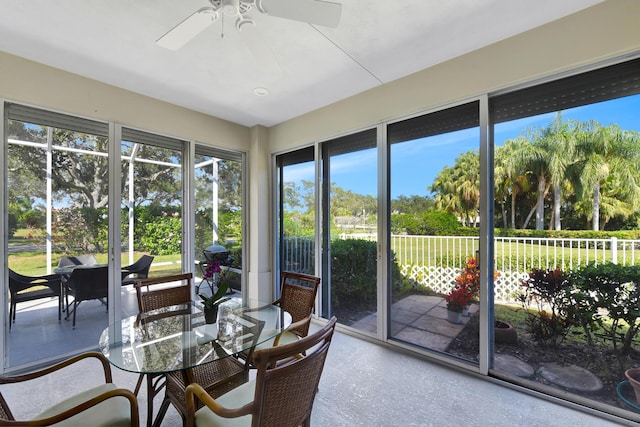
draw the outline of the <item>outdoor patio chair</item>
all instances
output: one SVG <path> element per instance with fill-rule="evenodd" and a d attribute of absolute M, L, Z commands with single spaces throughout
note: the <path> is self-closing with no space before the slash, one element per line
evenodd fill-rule
<path fill-rule="evenodd" d="M 280 427 L 296 427 L 302 425 L 309 426 L 313 404 L 335 327 L 336 318 L 332 317 L 328 323 L 317 332 L 290 344 L 255 351 L 254 358 L 257 368 L 256 379 L 249 382 L 217 398 L 213 398 L 198 384 L 190 384 L 186 390 L 187 427 L 200 427 L 230 425 L 242 425 L 251 426 L 276 425 Z M 206 406 L 197 410 L 196 398 Z"/>
<path fill-rule="evenodd" d="M 144 279 L 148 278 L 148 274 L 152 263 L 155 257 L 145 254 L 140 257 L 136 262 L 128 266 L 122 267 L 122 286 L 134 284 L 136 280 L 140 279 Z"/>
<path fill-rule="evenodd" d="M 139 426 L 139 417 L 137 399 L 129 390 L 117 388 L 113 382 L 111 369 L 108 360 L 99 352 L 89 352 L 76 356 L 43 369 L 26 374 L 14 376 L 0 376 L 0 384 L 14 384 L 41 378 L 86 359 L 95 358 L 101 363 L 104 373 L 104 383 L 72 396 L 48 408 L 29 420 L 16 420 L 5 399 L 0 392 L 0 425 L 5 426 L 19 425 L 24 426 L 46 426 L 50 425 L 63 426 L 107 426 L 120 427 Z M 34 387 L 24 399 L 35 399 L 38 391 L 42 391 L 45 399 L 46 389 L 39 387 Z M 69 374 L 64 381 L 73 382 L 73 370 L 69 367 Z M 55 396 L 60 390 L 51 390 L 47 398 Z M 46 385 L 51 386 L 60 384 L 56 381 Z"/>
<path fill-rule="evenodd" d="M 28 276 L 22 275 L 9 269 L 9 287 L 11 302 L 10 301 L 9 322 L 10 329 L 16 318 L 16 307 L 18 303 L 47 298 L 58 297 L 58 321 L 60 322 L 61 318 L 62 304 L 62 291 L 61 287 L 62 279 L 60 275 Z"/>
<path fill-rule="evenodd" d="M 81 266 L 74 269 L 65 282 L 66 314 L 66 321 L 73 311 L 73 327 L 75 330 L 76 320 L 77 308 L 81 302 L 94 299 L 98 299 L 106 305 L 108 296 L 108 266 L 93 267 Z M 68 298 L 70 295 L 74 297 L 71 312 Z"/>

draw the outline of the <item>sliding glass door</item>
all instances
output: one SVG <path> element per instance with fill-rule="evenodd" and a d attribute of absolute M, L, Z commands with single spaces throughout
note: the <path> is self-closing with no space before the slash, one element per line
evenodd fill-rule
<path fill-rule="evenodd" d="M 378 330 L 378 224 L 378 197 L 377 129 L 376 128 L 324 142 L 322 146 L 323 206 L 323 263 L 322 316 L 328 318 L 335 315 L 341 323 L 370 334 L 376 334 Z"/>
<path fill-rule="evenodd" d="M 10 271 L 8 287 L 9 307 L 15 317 L 7 323 L 5 368 L 14 368 L 95 347 L 100 333 L 108 324 L 105 286 L 104 298 L 82 301 L 76 308 L 72 303 L 68 308 L 66 295 L 70 295 L 73 303 L 74 289 L 70 274 L 57 275 L 57 280 L 37 278 L 52 275 L 68 257 L 74 256 L 93 264 L 105 265 L 109 262 L 108 253 L 108 128 L 107 124 L 11 104 L 6 104 L 6 161 L 8 165 L 6 189 L 9 214 L 9 238 L 7 264 Z M 66 318 L 73 315 L 75 307 L 76 327 Z M 105 269 L 96 269 L 96 274 L 107 275 Z M 61 321 L 57 320 L 60 302 L 62 306 Z M 106 283 L 106 277 L 99 277 L 96 282 Z M 24 285 L 33 280 L 33 287 Z"/>
<path fill-rule="evenodd" d="M 478 259 L 479 252 L 478 233 L 480 222 L 480 193 L 479 128 L 479 103 L 474 102 L 390 124 L 387 129 L 390 164 L 390 221 L 391 227 L 389 267 L 391 281 L 389 285 L 390 304 L 389 333 L 390 338 L 421 347 L 458 356 L 476 363 L 478 354 L 480 282 Z M 463 341 L 473 347 L 461 353 L 457 344 Z"/>

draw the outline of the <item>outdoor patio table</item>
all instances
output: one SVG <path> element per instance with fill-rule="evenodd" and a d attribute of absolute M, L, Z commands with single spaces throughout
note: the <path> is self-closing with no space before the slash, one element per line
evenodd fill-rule
<path fill-rule="evenodd" d="M 125 318 L 110 325 L 102 333 L 99 339 L 99 348 L 112 365 L 129 372 L 148 374 L 161 374 L 176 371 L 183 371 L 188 379 L 191 368 L 209 363 L 247 351 L 259 344 L 273 338 L 291 324 L 290 314 L 269 302 L 236 298 L 232 298 L 220 306 L 217 323 L 209 324 L 204 323 L 204 315 L 199 302 L 172 306 Z M 154 414 L 148 414 L 149 421 Z"/>

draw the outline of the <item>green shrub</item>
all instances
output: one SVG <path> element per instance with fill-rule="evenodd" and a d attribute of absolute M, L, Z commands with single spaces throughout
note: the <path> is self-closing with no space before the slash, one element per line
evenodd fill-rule
<path fill-rule="evenodd" d="M 182 249 L 182 222 L 178 211 L 172 213 L 162 212 L 160 217 L 148 217 L 146 221 L 142 225 L 143 232 L 139 241 L 142 245 L 145 251 L 153 255 L 164 255 L 179 254 Z"/>
<path fill-rule="evenodd" d="M 335 310 L 341 306 L 356 306 L 365 305 L 375 307 L 377 299 L 377 242 L 355 239 L 333 240 L 331 246 L 331 298 L 332 306 Z M 392 290 L 400 290 L 403 285 L 401 276 L 394 255 L 391 260 L 392 268 Z"/>
<path fill-rule="evenodd" d="M 604 330 L 607 337 L 612 340 L 615 350 L 621 354 L 627 354 L 631 351 L 633 341 L 640 329 L 640 266 L 625 266 L 609 263 L 595 265 L 590 264 L 570 273 L 569 280 L 574 288 L 571 293 L 571 303 L 575 317 L 580 321 L 588 334 L 591 328 L 591 323 L 595 322 Z"/>
<path fill-rule="evenodd" d="M 458 231 L 461 227 L 456 217 L 452 214 L 439 211 L 433 211 L 422 214 L 395 214 L 391 216 L 391 225 L 394 233 L 405 233 L 411 235 L 436 235 L 440 236 L 451 235 L 457 235 Z"/>
<path fill-rule="evenodd" d="M 533 269 L 526 280 L 522 283 L 524 291 L 520 299 L 524 310 L 527 315 L 527 329 L 537 342 L 550 342 L 555 346 L 562 342 L 572 325 L 572 318 L 566 314 L 570 302 L 567 298 L 568 292 L 571 286 L 564 273 L 560 270 L 543 270 Z"/>

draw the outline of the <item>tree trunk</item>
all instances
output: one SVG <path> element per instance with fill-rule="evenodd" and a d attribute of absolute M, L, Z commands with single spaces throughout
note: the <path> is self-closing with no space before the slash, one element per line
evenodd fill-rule
<path fill-rule="evenodd" d="M 516 229 L 515 217 L 516 207 L 516 195 L 514 194 L 512 194 L 511 201 L 511 227 L 514 229 Z"/>
<path fill-rule="evenodd" d="M 593 231 L 599 231 L 600 211 L 600 183 L 599 181 L 595 183 L 593 193 L 593 209 L 592 226 Z"/>
<path fill-rule="evenodd" d="M 561 218 L 560 214 L 561 196 L 561 190 L 560 186 L 554 186 L 553 192 L 554 194 L 554 205 L 553 210 L 554 230 L 561 230 Z"/>
<path fill-rule="evenodd" d="M 506 212 L 505 208 L 505 204 L 503 201 L 501 204 L 500 202 L 502 214 L 503 226 L 505 229 L 508 228 L 507 212 Z"/>
<path fill-rule="evenodd" d="M 537 205 L 530 210 L 530 211 L 523 223 L 521 228 L 524 229 L 526 228 L 528 223 L 533 215 L 537 210 Z"/>
<path fill-rule="evenodd" d="M 546 182 L 545 178 L 541 176 L 538 183 L 538 189 L 537 193 L 538 195 L 538 199 L 536 211 L 536 230 L 544 230 L 544 200 L 545 194 Z"/>

